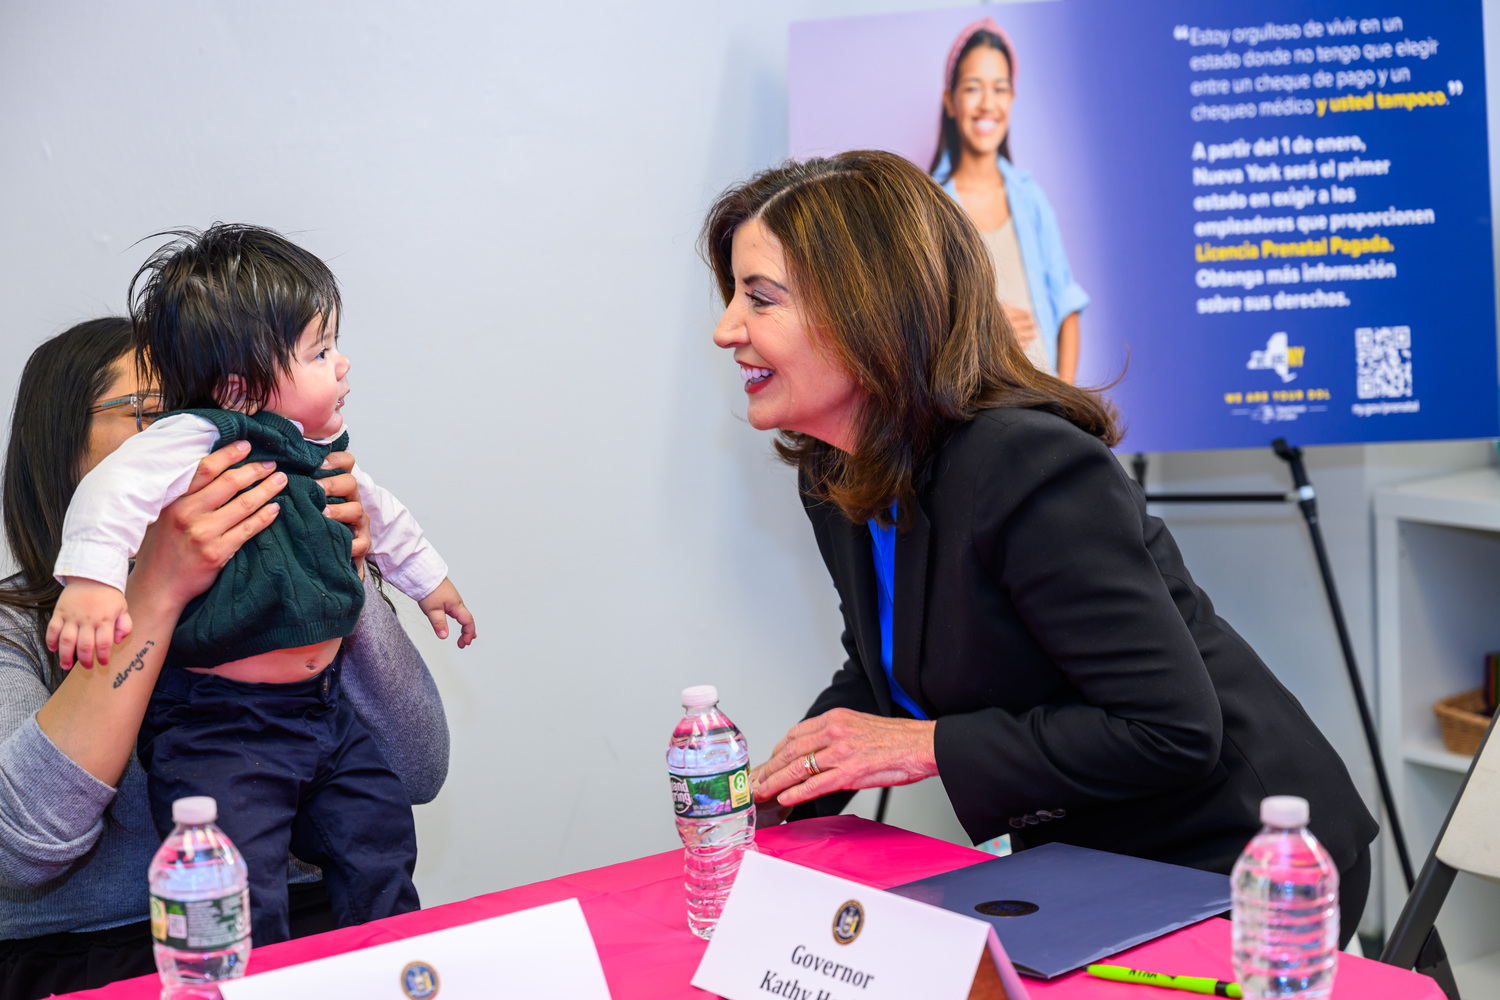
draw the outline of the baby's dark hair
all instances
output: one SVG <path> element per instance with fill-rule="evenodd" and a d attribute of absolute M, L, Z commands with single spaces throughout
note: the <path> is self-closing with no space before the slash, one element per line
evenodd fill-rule
<path fill-rule="evenodd" d="M 152 254 L 132 278 L 129 291 L 137 360 L 160 387 L 165 408 L 216 407 L 242 403 L 254 409 L 265 406 L 280 376 L 290 372 L 296 345 L 305 327 L 317 317 L 337 323 L 340 301 L 336 279 L 323 261 L 272 230 L 251 225 L 215 223 L 204 230 L 182 229 L 154 234 L 174 238 Z M 229 399 L 230 376 L 238 376 L 243 381 L 243 397 Z"/>

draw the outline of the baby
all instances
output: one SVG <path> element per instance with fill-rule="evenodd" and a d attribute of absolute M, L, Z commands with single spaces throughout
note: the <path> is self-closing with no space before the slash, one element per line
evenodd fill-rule
<path fill-rule="evenodd" d="M 343 926 L 417 908 L 414 827 L 406 791 L 338 688 L 339 650 L 362 611 L 365 589 L 352 558 L 352 531 L 324 514 L 323 460 L 348 444 L 342 416 L 349 363 L 336 348 L 340 295 L 325 263 L 272 231 L 250 226 L 216 224 L 202 233 L 186 232 L 151 257 L 133 279 L 130 291 L 140 369 L 159 385 L 167 413 L 100 462 L 80 483 L 66 515 L 55 574 L 64 587 L 46 635 L 64 667 L 107 662 L 109 647 L 128 636 L 131 626 L 123 591 L 130 560 L 160 510 L 186 491 L 199 460 L 221 442 L 247 440 L 252 447 L 244 462 L 272 461 L 286 478 L 273 522 L 238 550 L 209 590 L 188 604 L 179 620 L 137 742 L 156 824 L 164 836 L 171 828 L 171 803 L 182 796 L 211 795 L 219 801 L 219 823 L 245 856 L 250 876 L 253 937 L 257 947 L 288 937 L 287 854 L 322 867 L 335 914 Z M 461 623 L 460 648 L 475 639 L 475 625 L 441 559 L 406 508 L 356 466 L 353 471 L 370 524 L 370 559 L 388 581 L 417 602 L 444 639 L 449 615 Z"/>

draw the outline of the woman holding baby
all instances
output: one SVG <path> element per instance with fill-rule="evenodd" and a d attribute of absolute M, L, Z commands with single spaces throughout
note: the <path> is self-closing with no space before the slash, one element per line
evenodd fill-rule
<path fill-rule="evenodd" d="M 201 461 L 185 493 L 148 529 L 125 586 L 134 628 L 127 642 L 112 650 L 108 665 L 62 671 L 43 634 L 61 588 L 52 576 L 64 512 L 82 476 L 154 420 L 160 401 L 136 373 L 130 320 L 111 318 L 84 322 L 40 345 L 27 362 L 18 389 L 3 480 L 3 515 L 8 547 L 22 571 L 0 583 L 0 812 L 7 820 L 0 828 L 0 999 L 15 1000 L 86 988 L 153 971 L 144 872 L 160 840 L 147 803 L 145 775 L 135 755 L 137 735 L 179 617 L 190 601 L 208 588 L 230 556 L 277 517 L 269 500 L 282 488 L 282 474 L 259 463 L 233 468 L 249 451 L 245 442 L 227 442 Z M 430 675 L 367 571 L 365 608 L 344 657 L 344 690 L 414 803 L 434 798 L 447 772 L 448 734 L 442 706 Z M 317 871 L 297 864 L 290 871 L 293 934 L 329 929 L 333 919 Z M 351 501 L 328 506 L 328 514 L 355 529 L 354 555 L 364 556 L 369 538 L 347 452 L 328 458 L 339 474 L 319 480 L 329 495 Z"/>

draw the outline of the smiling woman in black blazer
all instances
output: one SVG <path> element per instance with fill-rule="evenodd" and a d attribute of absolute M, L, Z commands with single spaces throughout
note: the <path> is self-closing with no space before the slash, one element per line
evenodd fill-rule
<path fill-rule="evenodd" d="M 1342 871 L 1343 940 L 1353 934 L 1369 887 L 1369 843 L 1378 831 L 1340 759 L 1296 701 L 1193 583 L 1171 536 L 1109 450 L 1118 439 L 1113 408 L 1097 393 L 1068 385 L 1032 368 L 1003 318 L 984 245 L 965 215 L 917 168 L 891 153 L 858 152 L 771 169 L 721 196 L 704 227 L 704 246 L 727 306 L 714 338 L 741 366 L 752 426 L 780 430 L 777 451 L 799 468 L 801 491 L 819 548 L 841 599 L 847 662 L 754 776 L 763 813 L 799 816 L 838 812 L 856 790 L 940 777 L 959 819 L 976 843 L 1010 832 L 1023 847 L 1056 841 L 1226 872 L 1258 827 L 1258 802 L 1270 794 L 1295 794 L 1311 801 L 1313 829 Z"/>

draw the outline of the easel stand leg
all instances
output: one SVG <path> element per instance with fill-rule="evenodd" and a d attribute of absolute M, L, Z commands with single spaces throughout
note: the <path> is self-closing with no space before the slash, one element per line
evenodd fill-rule
<path fill-rule="evenodd" d="M 1408 892 L 1413 888 L 1415 876 L 1384 764 L 1377 732 L 1357 664 L 1320 526 L 1315 492 L 1307 475 L 1300 448 L 1288 446 L 1285 439 L 1278 438 L 1271 444 L 1277 456 L 1288 463 L 1296 490 L 1297 503 L 1306 521 L 1324 586 L 1325 593 L 1341 647 L 1349 681 L 1366 739 L 1390 830 Z"/>

